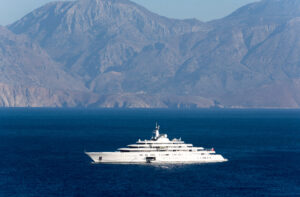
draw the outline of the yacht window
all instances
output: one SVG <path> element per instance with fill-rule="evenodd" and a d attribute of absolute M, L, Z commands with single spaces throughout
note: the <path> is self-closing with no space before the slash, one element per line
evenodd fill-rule
<path fill-rule="evenodd" d="M 189 151 L 192 152 L 191 148 Z"/>

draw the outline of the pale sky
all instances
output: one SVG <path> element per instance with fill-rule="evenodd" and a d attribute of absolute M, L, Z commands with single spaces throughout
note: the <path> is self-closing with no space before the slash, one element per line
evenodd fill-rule
<path fill-rule="evenodd" d="M 158 14 L 169 17 L 174 18 L 182 19 L 189 18 L 196 18 L 202 21 L 207 21 L 223 17 L 229 14 L 238 8 L 244 5 L 249 3 L 259 1 L 257 0 L 132 0 L 135 2 Z M 54 0 L 0 0 L 0 25 L 6 25 L 12 23 L 25 15 L 31 11 L 45 4 Z"/>

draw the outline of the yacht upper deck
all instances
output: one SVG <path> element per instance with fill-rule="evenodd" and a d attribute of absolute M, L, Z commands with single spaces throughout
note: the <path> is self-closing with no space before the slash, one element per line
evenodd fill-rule
<path fill-rule="evenodd" d="M 160 134 L 159 131 L 160 126 L 156 125 L 156 129 L 153 131 L 154 135 L 150 140 L 140 140 L 140 139 L 134 144 L 127 145 L 127 147 L 125 148 L 119 148 L 118 150 L 122 152 L 146 152 L 169 151 L 173 152 L 178 151 L 187 151 L 191 152 L 200 151 L 208 151 L 212 153 L 215 151 L 212 149 L 206 150 L 202 147 L 193 147 L 193 144 L 185 144 L 181 139 L 177 139 L 169 140 L 169 139 L 166 134 Z"/>

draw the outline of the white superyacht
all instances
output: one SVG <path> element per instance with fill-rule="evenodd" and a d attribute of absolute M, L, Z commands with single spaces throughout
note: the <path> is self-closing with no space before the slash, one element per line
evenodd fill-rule
<path fill-rule="evenodd" d="M 150 140 L 138 140 L 135 144 L 131 144 L 124 148 L 120 148 L 115 152 L 85 152 L 95 163 L 206 163 L 221 162 L 228 161 L 222 155 L 216 154 L 214 149 L 205 149 L 202 147 L 195 147 L 191 144 L 185 144 L 181 139 L 177 139 L 169 140 L 166 134 L 160 134 L 159 131 L 160 127 L 156 124 L 156 129 L 153 131 L 154 135 Z"/>

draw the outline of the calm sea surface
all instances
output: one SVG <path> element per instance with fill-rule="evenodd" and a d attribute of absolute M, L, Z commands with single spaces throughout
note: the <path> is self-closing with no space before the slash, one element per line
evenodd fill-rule
<path fill-rule="evenodd" d="M 300 196 L 300 111 L 282 110 L 237 110 L 233 111 L 225 110 L 176 111 L 168 110 L 80 110 L 34 109 L 0 109 L 0 196 L 198 196 Z M 186 142 L 209 148 L 214 147 L 217 152 L 228 158 L 228 162 L 215 164 L 165 165 L 127 165 L 91 164 L 91 160 L 85 155 L 83 151 L 113 151 L 128 144 L 136 142 L 139 138 L 144 139 L 149 138 L 157 120 L 161 126 L 161 131 L 167 133 L 170 138 L 181 137 Z"/>

